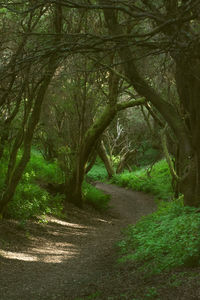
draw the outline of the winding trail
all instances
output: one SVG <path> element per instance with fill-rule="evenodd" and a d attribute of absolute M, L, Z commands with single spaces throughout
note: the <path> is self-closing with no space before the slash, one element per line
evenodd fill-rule
<path fill-rule="evenodd" d="M 26 232 L 15 226 L 17 224 L 11 221 L 1 221 L 0 226 L 0 300 L 51 300 L 55 299 L 62 300 L 87 299 L 87 297 L 96 291 L 103 291 L 100 297 L 94 299 L 108 299 L 106 292 L 112 287 L 117 288 L 118 281 L 116 281 L 116 250 L 114 246 L 121 236 L 121 229 L 126 225 L 135 223 L 140 217 L 152 212 L 155 208 L 155 204 L 152 197 L 143 193 L 135 192 L 111 185 L 100 183 L 96 183 L 96 187 L 111 195 L 111 207 L 107 214 L 98 214 L 94 210 L 88 211 L 75 210 L 71 212 L 69 207 L 68 220 L 61 220 L 51 217 L 48 218 L 48 224 L 39 224 L 35 222 L 30 222 L 27 226 Z"/>

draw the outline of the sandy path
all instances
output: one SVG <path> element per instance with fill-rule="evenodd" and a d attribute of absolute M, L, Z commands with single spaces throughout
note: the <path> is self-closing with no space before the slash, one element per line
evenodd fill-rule
<path fill-rule="evenodd" d="M 127 224 L 134 223 L 143 215 L 150 213 L 155 209 L 155 205 L 151 197 L 142 193 L 131 191 L 111 185 L 97 183 L 96 186 L 100 189 L 112 195 L 111 207 L 108 213 L 103 215 L 95 213 L 94 211 L 89 212 L 77 211 L 75 217 L 69 217 L 69 220 L 63 221 L 50 217 L 47 225 L 39 225 L 33 222 L 29 224 L 27 233 L 15 228 L 17 226 L 12 223 L 8 224 L 3 222 L 0 226 L 0 299 L 3 300 L 48 300 L 58 299 L 61 300 L 67 299 L 71 300 L 80 298 L 85 299 L 95 291 L 106 291 L 106 286 L 115 285 L 115 274 L 116 250 L 114 247 L 115 242 L 119 240 L 121 235 L 120 231 Z M 108 299 L 104 294 L 98 299 Z"/>

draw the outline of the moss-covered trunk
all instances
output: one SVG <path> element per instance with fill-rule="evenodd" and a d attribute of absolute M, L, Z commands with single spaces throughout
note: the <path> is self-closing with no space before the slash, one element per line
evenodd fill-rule
<path fill-rule="evenodd" d="M 111 161 L 106 152 L 106 150 L 103 142 L 102 140 L 99 146 L 98 151 L 99 156 L 104 164 L 105 167 L 109 178 L 113 178 L 112 177 L 115 173 L 115 171 L 112 165 Z"/>
<path fill-rule="evenodd" d="M 94 146 L 104 131 L 116 115 L 117 111 L 115 107 L 108 105 L 104 111 L 100 116 L 87 131 L 83 139 L 74 165 L 74 169 L 70 178 L 66 182 L 66 201 L 70 201 L 79 207 L 83 207 L 82 185 L 84 178 L 86 165 Z"/>

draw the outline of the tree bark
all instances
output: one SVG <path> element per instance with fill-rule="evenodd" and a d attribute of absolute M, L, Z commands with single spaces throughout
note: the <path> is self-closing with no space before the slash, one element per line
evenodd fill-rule
<path fill-rule="evenodd" d="M 109 179 L 110 178 L 112 178 L 112 177 L 115 173 L 114 168 L 113 170 L 112 164 L 106 152 L 106 150 L 103 142 L 102 140 L 98 149 L 98 154 L 104 164 L 105 167 L 107 171 Z"/>
<path fill-rule="evenodd" d="M 118 111 L 125 109 L 129 107 L 132 107 L 144 104 L 145 100 L 142 98 L 134 101 L 130 101 L 121 103 L 117 103 L 118 91 L 118 81 L 116 78 L 116 74 L 111 74 L 110 85 L 109 99 L 109 103 L 106 107 L 102 114 L 96 119 L 92 125 L 87 131 L 82 140 L 77 158 L 75 162 L 75 166 L 71 176 L 66 182 L 66 201 L 70 201 L 80 208 L 83 207 L 82 189 L 82 185 L 84 178 L 86 166 L 87 163 L 94 146 L 100 138 L 102 134 L 115 117 Z"/>

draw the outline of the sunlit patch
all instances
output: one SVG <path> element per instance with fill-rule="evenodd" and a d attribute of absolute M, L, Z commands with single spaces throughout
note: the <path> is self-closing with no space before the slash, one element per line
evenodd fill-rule
<path fill-rule="evenodd" d="M 112 221 L 109 221 L 98 218 L 95 218 L 94 220 L 105 223 L 110 224 L 112 224 Z"/>
<path fill-rule="evenodd" d="M 38 258 L 35 254 L 34 256 L 26 253 L 27 254 L 20 252 L 12 252 L 8 251 L 0 250 L 0 255 L 5 258 L 18 260 L 25 261 L 38 261 Z"/>
<path fill-rule="evenodd" d="M 79 253 L 78 249 L 76 249 L 74 245 L 69 243 L 54 243 L 52 246 L 50 245 L 43 248 L 39 247 L 35 247 L 30 249 L 29 252 L 25 253 L 21 252 L 15 252 L 0 250 L 0 256 L 4 257 L 4 258 L 17 260 L 26 261 L 34 261 L 48 263 L 60 263 L 67 260 L 72 258 L 78 255 Z"/>
<path fill-rule="evenodd" d="M 75 228 L 82 229 L 88 228 L 88 226 L 84 226 L 79 224 L 71 223 L 65 221 L 50 217 L 49 218 L 48 216 L 47 221 L 50 222 L 62 225 L 63 226 Z"/>

